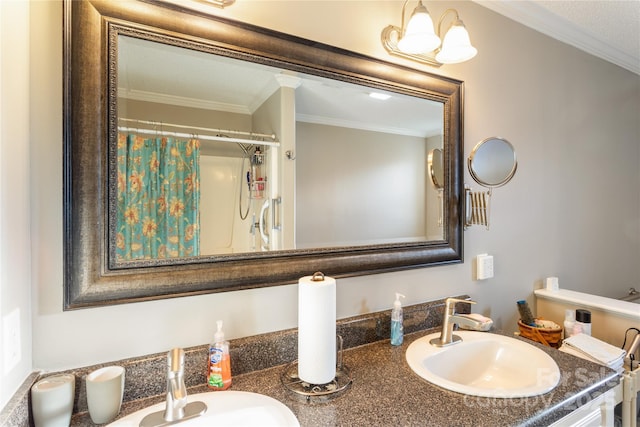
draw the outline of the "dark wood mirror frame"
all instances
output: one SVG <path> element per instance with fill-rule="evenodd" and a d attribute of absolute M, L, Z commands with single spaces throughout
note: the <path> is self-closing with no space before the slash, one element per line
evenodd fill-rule
<path fill-rule="evenodd" d="M 64 133 L 63 137 L 64 275 L 64 310 L 295 283 L 299 277 L 321 271 L 332 277 L 344 277 L 463 262 L 463 228 L 462 205 L 463 179 L 463 84 L 459 81 L 419 71 L 334 47 L 228 19 L 208 15 L 155 1 L 64 1 Z M 182 46 L 401 93 L 442 102 L 444 107 L 445 195 L 444 240 L 439 241 L 283 251 L 148 261 L 130 268 L 113 268 L 110 262 L 109 229 L 111 192 L 109 179 L 115 160 L 109 155 L 116 128 L 116 109 L 109 92 L 115 86 L 117 65 L 111 60 L 117 48 L 117 34 L 136 34 Z"/>

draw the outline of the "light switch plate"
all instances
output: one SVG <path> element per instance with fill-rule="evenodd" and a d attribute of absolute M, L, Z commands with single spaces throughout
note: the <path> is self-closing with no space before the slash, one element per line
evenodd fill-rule
<path fill-rule="evenodd" d="M 493 256 L 486 254 L 479 254 L 476 259 L 477 265 L 476 263 L 477 280 L 481 280 L 488 279 L 494 277 Z"/>

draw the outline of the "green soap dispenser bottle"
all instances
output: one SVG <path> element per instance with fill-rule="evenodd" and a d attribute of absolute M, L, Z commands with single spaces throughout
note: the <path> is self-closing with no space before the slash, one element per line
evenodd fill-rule
<path fill-rule="evenodd" d="M 403 344 L 403 311 L 402 306 L 400 301 L 400 297 L 406 297 L 400 293 L 396 293 L 396 298 L 391 314 L 391 345 L 397 346 Z"/>

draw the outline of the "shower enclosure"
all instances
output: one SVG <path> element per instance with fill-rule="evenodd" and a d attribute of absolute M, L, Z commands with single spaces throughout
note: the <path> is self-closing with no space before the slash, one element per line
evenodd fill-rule
<path fill-rule="evenodd" d="M 271 250 L 279 248 L 280 227 L 277 215 L 279 190 L 274 186 L 271 177 L 277 175 L 276 162 L 278 148 L 274 146 L 245 144 L 237 144 L 234 150 L 211 152 L 201 156 L 201 184 L 203 189 L 201 197 L 201 249 L 203 254 L 214 254 L 237 253 Z"/>

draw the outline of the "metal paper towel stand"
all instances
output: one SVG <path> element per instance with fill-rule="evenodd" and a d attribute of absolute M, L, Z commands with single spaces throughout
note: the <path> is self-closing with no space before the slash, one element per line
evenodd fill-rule
<path fill-rule="evenodd" d="M 323 402 L 339 396 L 348 390 L 353 381 L 350 370 L 343 364 L 342 356 L 343 350 L 343 339 L 339 334 L 337 337 L 337 352 L 336 375 L 333 380 L 325 384 L 311 384 L 300 379 L 298 375 L 298 364 L 297 360 L 287 365 L 281 377 L 281 382 L 287 389 L 303 399 L 307 403 Z"/>

